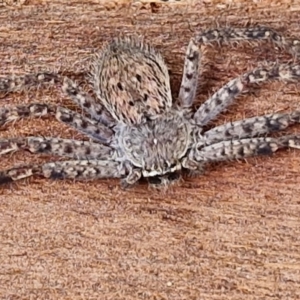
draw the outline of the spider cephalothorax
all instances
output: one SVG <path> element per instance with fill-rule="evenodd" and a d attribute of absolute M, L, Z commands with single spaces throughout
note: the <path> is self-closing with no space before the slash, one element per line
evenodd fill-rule
<path fill-rule="evenodd" d="M 205 163 L 241 158 L 259 154 L 271 154 L 280 148 L 289 147 L 300 148 L 300 136 L 291 135 L 277 138 L 261 137 L 271 132 L 281 130 L 294 123 L 300 123 L 300 112 L 273 114 L 228 123 L 203 132 L 203 128 L 232 102 L 244 90 L 247 85 L 276 79 L 290 81 L 300 79 L 300 64 L 269 64 L 250 71 L 232 80 L 215 93 L 196 110 L 192 108 L 196 92 L 201 55 L 199 43 L 263 39 L 268 39 L 298 55 L 300 42 L 295 39 L 286 39 L 273 30 L 265 27 L 236 29 L 231 28 L 208 30 L 191 39 L 186 52 L 183 75 L 178 99 L 172 100 L 168 70 L 161 55 L 148 44 L 133 38 L 116 39 L 107 45 L 93 60 L 90 81 L 97 99 L 94 99 L 78 87 L 76 83 L 57 74 L 43 73 L 14 78 L 0 79 L 0 91 L 7 92 L 15 91 L 43 83 L 63 81 L 63 90 L 78 105 L 85 111 L 85 116 L 63 107 L 40 103 L 0 108 L 0 125 L 25 117 L 35 117 L 52 114 L 60 121 L 66 123 L 90 137 L 94 141 L 84 141 L 47 137 L 35 137 L 0 139 L 0 155 L 20 149 L 28 150 L 33 153 L 45 153 L 69 157 L 71 160 L 18 167 L 0 172 L 0 183 L 5 183 L 33 175 L 39 175 L 49 178 L 93 179 L 100 178 L 122 178 L 124 185 L 132 185 L 141 178 L 147 178 L 152 185 L 165 185 L 180 178 L 183 170 L 201 170 Z"/>
<path fill-rule="evenodd" d="M 137 169 L 138 176 L 151 177 L 163 175 L 175 172 L 181 170 L 182 166 L 182 161 L 193 142 L 192 138 L 193 126 L 185 116 L 181 112 L 174 109 L 156 118 L 145 123 L 132 126 L 123 126 L 119 133 L 118 144 L 121 157 L 125 163 L 128 162 Z"/>

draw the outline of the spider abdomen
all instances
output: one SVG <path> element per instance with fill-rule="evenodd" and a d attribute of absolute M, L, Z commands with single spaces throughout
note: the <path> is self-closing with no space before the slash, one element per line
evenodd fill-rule
<path fill-rule="evenodd" d="M 116 121 L 128 124 L 137 124 L 142 123 L 170 109 L 172 105 L 172 99 L 168 69 L 161 55 L 149 45 L 137 39 L 131 38 L 125 38 L 123 39 L 115 39 L 102 50 L 94 59 L 92 75 L 91 79 L 97 96 Z"/>

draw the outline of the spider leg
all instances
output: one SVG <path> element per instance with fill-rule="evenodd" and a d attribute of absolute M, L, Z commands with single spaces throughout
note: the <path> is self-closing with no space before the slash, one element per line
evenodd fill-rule
<path fill-rule="evenodd" d="M 46 163 L 41 165 L 34 165 L 22 166 L 13 168 L 0 172 L 0 184 L 3 184 L 19 180 L 27 177 L 34 176 L 41 176 L 46 178 L 59 179 L 69 179 L 90 180 L 104 178 L 120 178 L 126 176 L 126 169 L 122 167 L 121 163 L 113 161 L 99 160 L 73 160 L 69 161 L 63 161 Z"/>
<path fill-rule="evenodd" d="M 39 117 L 47 115 L 54 115 L 58 121 L 65 123 L 79 131 L 90 136 L 95 139 L 104 143 L 109 143 L 111 137 L 114 132 L 103 124 L 91 119 L 87 118 L 80 114 L 68 109 L 63 107 L 45 104 L 29 104 L 27 105 L 22 105 L 5 108 L 0 108 L 0 126 L 8 122 L 14 121 L 20 119 L 32 117 Z"/>
<path fill-rule="evenodd" d="M 27 150 L 33 153 L 40 153 L 52 155 L 63 156 L 70 157 L 74 159 L 86 160 L 91 159 L 104 159 L 111 160 L 115 157 L 113 149 L 107 146 L 97 143 L 89 141 L 82 141 L 66 139 L 57 138 L 39 137 L 19 137 L 21 138 L 0 139 L 0 155 L 2 155 L 20 150 Z"/>
<path fill-rule="evenodd" d="M 198 80 L 199 68 L 200 61 L 201 57 L 200 50 L 194 39 L 191 39 L 188 46 L 185 57 L 183 73 L 179 94 L 179 102 L 182 107 L 190 107 L 193 103 L 196 93 Z"/>
<path fill-rule="evenodd" d="M 273 29 L 269 28 L 265 26 L 254 26 L 256 27 L 238 28 L 217 28 L 208 30 L 201 33 L 196 36 L 196 41 L 202 44 L 206 44 L 214 42 L 237 42 L 245 40 L 268 40 L 272 42 L 276 45 L 285 49 L 289 52 L 294 55 L 299 55 L 300 51 L 300 40 L 288 37 L 283 36 Z"/>
<path fill-rule="evenodd" d="M 273 65 L 268 65 L 264 67 L 260 67 L 248 72 L 243 75 L 232 80 L 220 89 L 211 97 L 201 105 L 194 115 L 194 119 L 197 124 L 201 126 L 205 125 L 213 119 L 233 102 L 237 96 L 239 96 L 244 89 L 248 84 L 259 83 L 264 82 L 268 80 L 276 80 L 292 81 L 300 79 L 300 65 L 280 64 L 275 64 Z"/>
<path fill-rule="evenodd" d="M 270 155 L 275 152 L 279 149 L 286 148 L 295 148 L 300 149 L 300 135 L 290 135 L 277 138 L 266 137 L 235 140 L 225 141 L 203 147 L 199 149 L 195 149 L 191 151 L 189 156 L 183 163 L 184 167 L 193 169 L 197 169 L 197 165 L 202 164 L 206 162 L 214 162 L 230 160 L 237 159 L 241 159 L 257 155 Z"/>
<path fill-rule="evenodd" d="M 56 74 L 44 72 L 44 73 L 31 74 L 27 74 L 23 76 L 14 76 L 6 78 L 0 78 L 0 92 L 12 92 L 19 91 L 30 88 L 30 87 L 37 86 L 44 84 L 51 84 L 58 83 L 62 81 L 60 76 Z"/>
<path fill-rule="evenodd" d="M 95 100 L 86 93 L 73 81 L 65 76 L 64 80 L 62 90 L 79 106 L 90 114 L 92 118 L 101 122 L 105 125 L 110 126 L 114 125 L 116 123 L 115 121 L 105 107 L 100 103 L 96 103 Z"/>
<path fill-rule="evenodd" d="M 63 77 L 57 74 L 44 72 L 44 73 L 31 74 L 27 74 L 23 76 L 16 76 L 5 78 L 0 79 L 0 92 L 10 92 L 21 91 L 32 87 L 36 87 L 42 85 L 46 85 L 58 83 L 62 83 L 63 81 L 62 89 L 75 103 L 81 107 L 91 115 L 94 119 L 102 122 L 103 124 L 111 126 L 115 124 L 114 120 L 106 109 L 102 104 L 94 102 L 96 101 L 86 93 L 80 89 L 78 85 L 70 79 L 66 77 Z"/>
<path fill-rule="evenodd" d="M 219 142 L 227 140 L 236 139 L 240 139 L 258 136 L 285 129 L 289 126 L 296 123 L 300 123 L 300 111 L 295 111 L 291 113 L 272 114 L 250 118 L 238 121 L 228 123 L 214 128 L 204 133 L 203 136 L 206 145 L 210 145 Z"/>

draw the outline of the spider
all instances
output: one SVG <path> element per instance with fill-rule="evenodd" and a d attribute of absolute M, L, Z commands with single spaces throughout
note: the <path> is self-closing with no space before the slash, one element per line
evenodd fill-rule
<path fill-rule="evenodd" d="M 293 135 L 276 138 L 265 137 L 266 134 L 283 129 L 292 124 L 300 122 L 300 111 L 265 115 L 228 123 L 206 131 L 202 129 L 221 112 L 225 110 L 245 89 L 250 84 L 259 83 L 274 79 L 291 81 L 300 79 L 300 65 L 275 63 L 254 69 L 228 82 L 201 105 L 197 110 L 192 109 L 196 93 L 201 53 L 199 45 L 214 42 L 228 42 L 244 40 L 269 40 L 295 54 L 300 53 L 300 41 L 283 37 L 272 29 L 261 26 L 247 28 L 223 28 L 207 30 L 190 39 L 185 56 L 183 75 L 178 98 L 172 99 L 168 69 L 161 55 L 150 45 L 137 38 L 116 38 L 104 46 L 103 50 L 94 56 L 90 75 L 90 79 L 97 101 L 69 78 L 52 73 L 29 74 L 24 76 L 5 78 L 0 81 L 0 92 L 12 92 L 28 88 L 34 85 L 63 81 L 62 89 L 86 114 L 80 114 L 61 106 L 39 103 L 0 108 L 0 125 L 23 118 L 54 115 L 56 119 L 71 126 L 89 137 L 90 141 L 85 141 L 48 137 L 24 137 L 0 139 L 0 156 L 21 149 L 34 153 L 44 153 L 67 157 L 72 160 L 50 162 L 39 165 L 20 166 L 0 172 L 0 182 L 5 183 L 36 175 L 57 179 L 78 179 L 121 178 L 122 186 L 131 186 L 142 178 L 148 179 L 150 185 L 165 186 L 181 178 L 183 170 L 201 171 L 206 163 L 244 158 L 259 154 L 269 155 L 281 148 L 291 147 L 300 149 L 300 136 Z"/>

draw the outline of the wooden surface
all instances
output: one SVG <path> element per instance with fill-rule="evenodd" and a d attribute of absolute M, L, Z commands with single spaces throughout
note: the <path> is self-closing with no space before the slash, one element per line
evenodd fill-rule
<path fill-rule="evenodd" d="M 296 299 L 300 297 L 300 228 L 300 151 L 288 150 L 277 153 L 272 157 L 261 157 L 209 166 L 203 176 L 191 178 L 163 193 L 151 190 L 144 183 L 126 191 L 121 190 L 118 180 L 101 180 L 94 182 L 51 181 L 38 178 L 23 181 L 0 189 L 0 299 L 230 299 Z M 143 35 L 162 52 L 170 69 L 174 96 L 178 92 L 184 54 L 189 38 L 198 31 L 217 26 L 245 26 L 251 24 L 263 24 L 299 37 L 300 7 L 295 1 L 174 1 L 167 3 L 156 1 L 52 1 L 28 0 L 16 6 L 0 0 L 0 57 L 1 75 L 21 74 L 42 70 L 59 70 L 82 81 L 89 55 L 115 35 Z M 230 79 L 252 68 L 261 62 L 274 60 L 287 61 L 292 57 L 267 42 L 205 47 L 198 100 L 198 105 Z M 263 85 L 242 97 L 212 124 L 221 124 L 233 120 L 279 111 L 289 111 L 299 108 L 299 83 L 291 84 L 272 82 Z M 0 133 L 1 137 L 38 135 L 83 138 L 80 134 L 50 118 L 18 122 L 4 128 Z M 69 100 L 63 96 L 58 87 L 5 95 L 1 95 L 1 105 L 35 102 L 51 102 L 73 107 Z M 24 163 L 48 161 L 54 157 L 38 156 L 23 152 L 1 157 L 0 164 L 1 169 Z M 300 126 L 293 126 L 288 132 L 300 132 Z"/>

